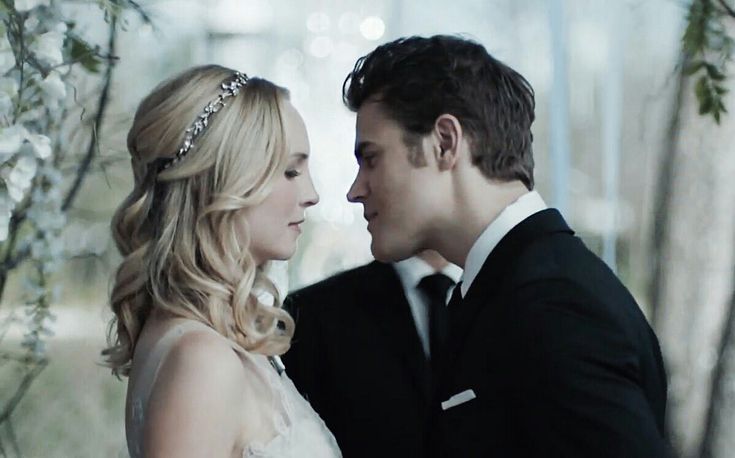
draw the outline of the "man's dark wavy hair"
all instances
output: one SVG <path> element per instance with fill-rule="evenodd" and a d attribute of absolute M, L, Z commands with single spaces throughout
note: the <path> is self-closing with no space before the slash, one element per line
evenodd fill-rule
<path fill-rule="evenodd" d="M 427 38 L 415 36 L 399 39 L 380 46 L 358 60 L 343 84 L 343 101 L 348 108 L 356 113 L 367 99 L 379 101 L 386 111 L 407 133 L 406 139 L 408 146 L 417 147 L 419 138 L 432 130 L 437 117 L 443 114 L 451 114 L 458 119 L 469 138 L 473 164 L 479 167 L 486 177 L 506 181 L 519 179 L 531 190 L 534 186 L 531 124 L 534 120 L 534 90 L 523 76 L 490 55 L 482 45 L 469 39 L 451 36 L 438 35 Z"/>

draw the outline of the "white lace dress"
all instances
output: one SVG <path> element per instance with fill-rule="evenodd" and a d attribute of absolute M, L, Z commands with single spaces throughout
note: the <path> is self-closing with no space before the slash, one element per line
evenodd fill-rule
<path fill-rule="evenodd" d="M 142 434 L 148 397 L 155 381 L 158 370 L 172 345 L 186 332 L 193 329 L 206 329 L 230 343 L 241 359 L 250 368 L 255 368 L 259 377 L 270 389 L 274 403 L 274 429 L 277 435 L 265 443 L 249 443 L 243 452 L 243 458 L 294 458 L 299 457 L 322 458 L 342 457 L 335 439 L 319 416 L 299 393 L 284 371 L 279 375 L 265 356 L 248 352 L 226 339 L 204 324 L 195 321 L 187 320 L 167 331 L 154 345 L 141 370 L 129 395 L 130 408 L 127 432 L 126 430 L 128 447 L 131 458 L 142 458 Z"/>

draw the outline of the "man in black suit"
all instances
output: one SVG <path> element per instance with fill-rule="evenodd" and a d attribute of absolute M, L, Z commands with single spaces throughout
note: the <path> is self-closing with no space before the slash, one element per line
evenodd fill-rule
<path fill-rule="evenodd" d="M 432 374 L 431 350 L 441 338 L 442 318 L 435 315 L 442 310 L 433 310 L 432 305 L 440 306 L 445 314 L 450 287 L 459 279 L 462 269 L 450 264 L 435 252 L 428 251 L 394 264 L 374 262 L 339 274 L 292 293 L 283 304 L 296 319 L 296 331 L 291 348 L 283 357 L 287 372 L 301 393 L 305 395 L 333 433 L 345 458 L 394 456 L 409 457 L 426 457 L 430 414 L 435 384 Z"/>
<path fill-rule="evenodd" d="M 657 339 L 633 298 L 610 270 L 576 238 L 558 211 L 549 208 L 534 190 L 531 124 L 534 119 L 534 90 L 521 75 L 489 55 L 482 45 L 455 36 L 410 37 L 382 45 L 358 61 L 342 89 L 346 105 L 357 113 L 355 154 L 360 168 L 347 198 L 363 205 L 375 259 L 394 262 L 431 247 L 465 270 L 448 307 L 450 319 L 449 341 L 440 359 L 441 375 L 429 449 L 432 454 L 445 457 L 657 457 L 666 455 L 664 428 L 666 379 Z"/>

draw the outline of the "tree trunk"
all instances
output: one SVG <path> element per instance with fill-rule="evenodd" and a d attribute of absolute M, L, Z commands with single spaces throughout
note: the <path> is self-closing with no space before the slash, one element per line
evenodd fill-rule
<path fill-rule="evenodd" d="M 668 195 L 668 211 L 658 217 L 666 230 L 662 232 L 658 261 L 659 273 L 654 296 L 658 298 L 656 307 L 655 324 L 663 350 L 670 382 L 668 412 L 672 443 L 682 457 L 698 456 L 709 410 L 712 382 L 728 314 L 733 285 L 733 271 L 735 247 L 735 189 L 731 184 L 735 173 L 735 157 L 731 145 L 735 144 L 735 118 L 725 115 L 720 126 L 709 117 L 699 116 L 692 81 L 685 79 L 678 129 L 671 132 L 675 137 Z M 735 99 L 731 94 L 725 102 L 728 107 L 735 107 Z M 726 421 L 732 426 L 733 419 Z"/>

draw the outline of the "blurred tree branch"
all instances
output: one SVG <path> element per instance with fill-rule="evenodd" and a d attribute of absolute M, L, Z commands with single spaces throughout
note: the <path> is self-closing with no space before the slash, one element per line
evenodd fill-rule
<path fill-rule="evenodd" d="M 711 384 L 709 388 L 710 396 L 710 400 L 706 418 L 705 428 L 700 447 L 699 457 L 703 458 L 710 458 L 714 456 L 714 443 L 716 438 L 717 428 L 717 407 L 722 399 L 726 396 L 727 360 L 733 350 L 732 346 L 735 339 L 735 289 L 729 303 L 727 316 L 720 344 Z"/>
<path fill-rule="evenodd" d="M 103 80 L 103 87 L 100 94 L 97 108 L 95 120 L 92 126 L 89 143 L 86 154 L 80 163 L 75 179 L 62 204 L 62 211 L 67 211 L 74 201 L 88 172 L 93 159 L 97 150 L 98 138 L 98 133 L 103 122 L 106 109 L 109 99 L 109 92 L 112 80 L 112 74 L 116 58 L 110 58 L 108 62 Z M 117 16 L 113 16 L 110 22 L 108 45 L 108 55 L 114 56 L 116 49 L 117 21 Z"/>
<path fill-rule="evenodd" d="M 726 3 L 725 0 L 718 0 L 718 2 L 728 15 L 734 18 L 735 18 L 735 10 Z"/>

